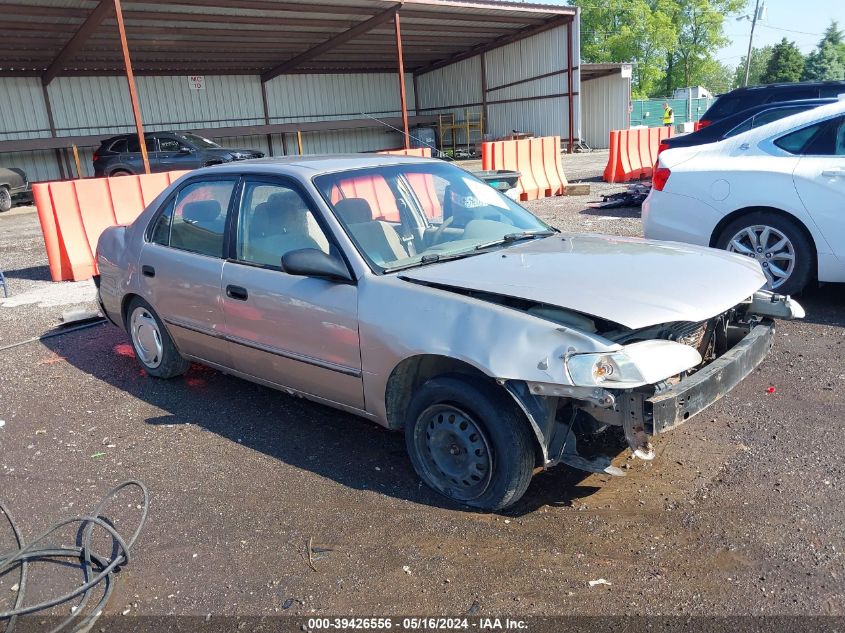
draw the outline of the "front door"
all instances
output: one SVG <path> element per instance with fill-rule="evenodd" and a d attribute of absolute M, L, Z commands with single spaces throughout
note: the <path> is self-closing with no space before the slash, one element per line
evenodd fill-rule
<path fill-rule="evenodd" d="M 158 137 L 159 146 L 158 161 L 162 171 L 187 170 L 192 170 L 203 166 L 196 149 L 192 148 L 173 137 Z"/>
<path fill-rule="evenodd" d="M 226 218 L 237 179 L 211 179 L 186 183 L 161 210 L 152 223 L 140 259 L 141 277 L 144 296 L 164 321 L 180 352 L 219 366 L 231 367 L 231 360 L 223 334 L 222 292 L 221 287 Z"/>
<path fill-rule="evenodd" d="M 223 266 L 223 301 L 227 339 L 231 342 L 234 368 L 250 376 L 351 407 L 364 409 L 357 313 L 357 289 L 354 284 L 290 275 L 281 270 L 281 258 L 285 253 L 302 248 L 314 248 L 340 258 L 339 252 L 320 224 L 307 194 L 294 183 L 283 180 L 246 179 L 244 183 L 229 259 Z"/>

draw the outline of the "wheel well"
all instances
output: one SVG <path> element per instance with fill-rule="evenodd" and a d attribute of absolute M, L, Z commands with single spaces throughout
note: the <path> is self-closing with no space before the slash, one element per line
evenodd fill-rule
<path fill-rule="evenodd" d="M 759 206 L 753 207 L 746 207 L 732 212 L 726 216 L 716 225 L 710 238 L 709 246 L 714 247 L 720 235 L 726 226 L 735 220 L 745 215 L 755 212 L 764 212 L 780 216 L 796 223 L 815 250 L 815 241 L 812 235 L 801 220 L 791 213 L 773 207 Z"/>
<path fill-rule="evenodd" d="M 131 293 L 124 296 L 122 300 L 121 307 L 121 318 L 124 329 L 126 329 L 127 319 L 128 314 L 127 314 L 129 306 L 132 300 L 136 297 L 140 297 L 140 295 Z"/>
<path fill-rule="evenodd" d="M 452 373 L 463 374 L 481 377 L 490 380 L 488 376 L 468 363 L 450 357 L 439 355 L 417 355 L 404 360 L 395 367 L 388 380 L 386 388 L 385 400 L 387 419 L 390 428 L 399 429 L 403 428 L 404 422 L 403 416 L 409 405 L 414 393 L 423 383 L 436 376 Z"/>
<path fill-rule="evenodd" d="M 506 393 L 505 388 L 498 386 L 493 379 L 472 365 L 454 358 L 440 355 L 417 355 L 404 360 L 395 367 L 388 380 L 385 395 L 386 414 L 389 428 L 400 429 L 404 427 L 404 415 L 416 390 L 429 379 L 446 374 L 462 374 L 480 378 Z M 534 446 L 536 463 L 540 466 L 543 462 L 543 451 L 535 437 Z M 518 406 L 509 392 L 505 398 L 516 407 Z M 525 423 L 530 424 L 526 417 Z"/>

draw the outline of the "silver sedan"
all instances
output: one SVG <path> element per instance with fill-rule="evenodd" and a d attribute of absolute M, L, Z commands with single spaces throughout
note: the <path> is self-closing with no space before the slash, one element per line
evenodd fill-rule
<path fill-rule="evenodd" d="M 190 172 L 162 193 L 133 224 L 106 229 L 98 245 L 99 295 L 105 315 L 128 331 L 138 359 L 150 377 L 174 378 L 195 362 L 365 417 L 392 429 L 403 429 L 415 472 L 432 488 L 460 502 L 490 511 L 510 506 L 523 495 L 536 469 L 563 463 L 588 471 L 622 474 L 606 456 L 587 457 L 578 453 L 578 438 L 620 426 L 636 457 L 652 459 L 651 438 L 686 421 L 730 390 L 766 356 L 774 335 L 773 317 L 801 317 L 801 307 L 789 299 L 759 290 L 766 281 L 757 261 L 709 248 L 594 235 L 563 235 L 463 169 L 437 160 L 368 155 L 253 160 Z"/>

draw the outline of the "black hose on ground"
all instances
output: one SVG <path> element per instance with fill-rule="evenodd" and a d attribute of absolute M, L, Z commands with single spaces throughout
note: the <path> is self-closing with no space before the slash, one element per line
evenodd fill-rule
<path fill-rule="evenodd" d="M 29 544 L 25 544 L 19 529 L 7 507 L 0 501 L 0 510 L 5 516 L 11 528 L 18 550 L 0 554 L 0 578 L 18 569 L 19 575 L 17 594 L 14 606 L 10 611 L 0 612 L 0 623 L 7 621 L 5 633 L 12 633 L 19 616 L 42 611 L 79 598 L 70 616 L 61 621 L 50 633 L 56 633 L 73 624 L 73 631 L 88 631 L 101 614 L 114 589 L 114 574 L 117 569 L 129 562 L 131 549 L 146 522 L 149 505 L 149 493 L 143 483 L 135 480 L 128 480 L 111 489 L 103 498 L 91 514 L 65 519 L 56 523 Z M 58 597 L 31 605 L 25 605 L 25 600 L 28 565 L 40 562 L 56 562 L 63 559 L 78 560 L 83 574 L 84 582 L 74 590 Z M 103 515 L 103 511 L 110 501 L 126 488 L 138 488 L 143 496 L 138 526 L 129 539 L 124 539 Z M 78 523 L 80 536 L 79 545 L 67 546 L 40 545 L 50 536 L 66 526 Z M 114 558 L 104 557 L 91 550 L 94 527 L 101 527 L 112 539 L 116 554 Z M 86 609 L 92 591 L 100 582 L 104 583 L 100 600 L 91 608 Z"/>

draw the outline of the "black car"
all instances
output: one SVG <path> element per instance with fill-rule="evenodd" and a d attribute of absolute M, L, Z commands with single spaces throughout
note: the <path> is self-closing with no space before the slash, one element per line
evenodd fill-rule
<path fill-rule="evenodd" d="M 739 88 L 719 96 L 702 117 L 700 123 L 702 127 L 714 123 L 720 119 L 758 105 L 779 102 L 824 98 L 834 98 L 845 92 L 845 81 L 827 81 L 823 82 L 811 82 L 771 84 Z"/>
<path fill-rule="evenodd" d="M 194 134 L 177 132 L 157 132 L 144 135 L 151 172 L 160 172 L 195 169 L 207 166 L 241 160 L 264 157 L 262 152 L 250 149 L 238 149 L 224 148 L 210 140 Z M 112 137 L 103 141 L 93 156 L 94 176 L 115 176 L 144 173 L 143 162 L 137 135 L 127 134 Z"/>
<path fill-rule="evenodd" d="M 660 151 L 667 149 L 681 147 L 687 147 L 719 141 L 760 126 L 822 105 L 836 102 L 835 97 L 826 99 L 811 99 L 771 103 L 757 105 L 720 119 L 695 132 L 661 140 Z"/>

